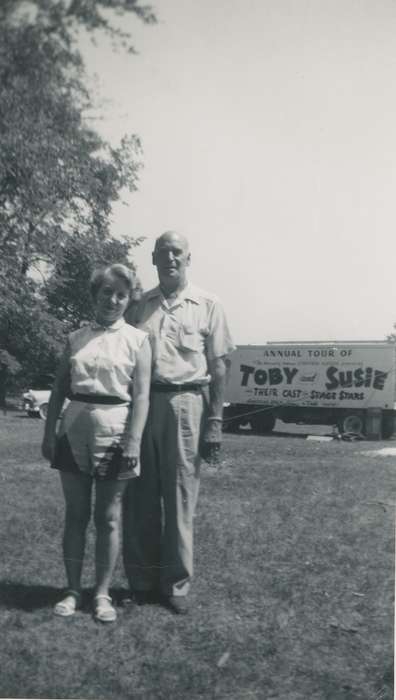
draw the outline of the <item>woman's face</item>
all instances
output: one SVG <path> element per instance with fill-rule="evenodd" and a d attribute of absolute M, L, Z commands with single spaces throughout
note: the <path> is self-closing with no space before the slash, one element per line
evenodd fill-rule
<path fill-rule="evenodd" d="M 115 322 L 124 315 L 130 299 L 130 293 L 128 288 L 124 281 L 116 276 L 110 275 L 105 277 L 99 289 L 94 303 L 95 309 L 95 317 L 97 322 L 103 325 L 109 325 Z"/>

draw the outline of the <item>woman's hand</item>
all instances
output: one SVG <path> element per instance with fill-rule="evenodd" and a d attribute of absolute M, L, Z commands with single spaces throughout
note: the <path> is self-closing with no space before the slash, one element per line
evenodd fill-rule
<path fill-rule="evenodd" d="M 52 462 L 54 458 L 55 452 L 55 437 L 49 437 L 45 436 L 42 443 L 41 449 L 43 457 L 49 461 Z"/>

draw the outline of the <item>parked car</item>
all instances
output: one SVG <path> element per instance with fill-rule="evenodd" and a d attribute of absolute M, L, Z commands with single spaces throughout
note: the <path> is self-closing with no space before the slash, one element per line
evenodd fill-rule
<path fill-rule="evenodd" d="M 51 391 L 46 389 L 42 390 L 31 389 L 23 394 L 23 410 L 31 417 L 39 417 L 45 420 L 47 415 L 48 405 Z"/>
<path fill-rule="evenodd" d="M 23 394 L 23 403 L 22 410 L 26 411 L 27 415 L 31 417 L 39 417 L 44 420 L 47 418 L 48 405 L 51 392 L 51 389 L 48 384 L 46 389 L 30 389 Z M 69 402 L 69 399 L 65 399 L 63 406 L 60 413 L 59 418 L 61 417 Z"/>

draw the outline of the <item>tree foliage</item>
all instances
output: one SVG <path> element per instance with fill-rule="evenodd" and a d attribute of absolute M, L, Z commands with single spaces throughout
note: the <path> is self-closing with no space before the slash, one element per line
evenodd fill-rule
<path fill-rule="evenodd" d="M 113 148 L 104 142 L 84 121 L 83 114 L 86 98 L 83 85 L 76 72 L 71 71 L 70 53 L 59 48 L 59 42 L 35 26 L 29 25 L 15 28 L 6 34 L 0 44 L 0 243 L 3 256 L 16 256 L 23 274 L 41 262 L 54 263 L 65 240 L 78 229 L 80 235 L 89 232 L 103 240 L 108 233 L 111 207 L 123 188 L 135 190 L 139 163 L 139 140 L 135 137 L 125 138 L 118 148 Z"/>
<path fill-rule="evenodd" d="M 129 262 L 129 267 L 135 269 L 132 260 L 130 259 L 132 246 L 130 240 L 108 237 L 105 241 L 100 241 L 94 236 L 83 237 L 75 236 L 69 240 L 63 249 L 52 274 L 48 280 L 45 293 L 51 313 L 64 324 L 65 329 L 72 330 L 92 316 L 92 305 L 89 287 L 89 281 L 92 273 L 95 268 L 106 266 L 119 261 Z M 139 288 L 139 283 L 137 279 L 135 287 Z"/>
<path fill-rule="evenodd" d="M 135 191 L 141 160 L 140 140 L 134 135 L 125 136 L 117 148 L 106 143 L 84 117 L 91 101 L 84 82 L 84 64 L 78 49 L 77 39 L 79 31 L 106 32 L 119 42 L 130 42 L 129 35 L 114 22 L 116 14 L 131 14 L 148 23 L 156 21 L 151 8 L 134 0 L 1 0 L 0 7 L 0 347 L 2 366 L 11 377 L 20 364 L 26 377 L 53 369 L 66 332 L 89 314 L 87 280 L 94 264 L 129 258 L 136 241 L 130 238 L 119 242 L 110 235 L 110 216 L 112 208 L 124 189 Z"/>
<path fill-rule="evenodd" d="M 49 312 L 48 306 L 41 295 L 38 283 L 28 276 L 21 277 L 11 265 L 7 269 L 8 274 L 0 274 L 0 297 L 1 301 L 0 312 L 0 352 L 2 363 L 2 372 L 0 376 L 0 395 L 4 389 L 4 384 L 9 384 L 19 370 L 23 370 L 22 379 L 27 382 L 34 381 L 35 377 L 44 373 L 52 373 L 64 342 L 64 325 Z"/>

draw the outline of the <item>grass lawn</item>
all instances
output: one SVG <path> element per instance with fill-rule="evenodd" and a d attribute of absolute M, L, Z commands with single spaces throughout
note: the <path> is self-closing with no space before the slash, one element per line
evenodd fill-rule
<path fill-rule="evenodd" d="M 315 442 L 302 439 L 304 435 L 276 434 L 266 438 L 246 433 L 226 435 L 222 462 L 218 469 L 203 467 L 201 493 L 196 520 L 195 579 L 191 594 L 192 611 L 188 617 L 176 617 L 158 605 L 121 604 L 127 589 L 121 566 L 117 570 L 113 588 L 119 602 L 119 619 L 115 625 L 101 626 L 92 621 L 88 599 L 93 580 L 93 530 L 89 534 L 85 571 L 86 605 L 75 617 L 65 620 L 54 617 L 51 610 L 64 584 L 61 546 L 63 503 L 57 474 L 49 469 L 39 454 L 43 423 L 14 411 L 0 418 L 2 457 L 0 473 L 1 551 L 0 600 L 0 698 L 62 698 L 195 700 L 201 698 L 240 700 L 391 700 L 393 694 L 394 524 L 396 457 L 379 457 L 374 451 L 395 442 Z"/>

